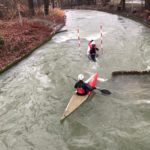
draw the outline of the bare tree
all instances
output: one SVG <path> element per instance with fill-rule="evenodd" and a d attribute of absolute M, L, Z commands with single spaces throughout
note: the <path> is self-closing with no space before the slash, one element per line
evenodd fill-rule
<path fill-rule="evenodd" d="M 34 5 L 33 0 L 28 0 L 29 13 L 31 17 L 32 16 L 35 14 L 34 9 Z"/>
<path fill-rule="evenodd" d="M 41 1 L 40 0 L 36 0 L 36 3 L 38 7 L 39 9 L 41 5 Z"/>
<path fill-rule="evenodd" d="M 120 3 L 120 4 L 122 8 L 122 10 L 125 10 L 125 6 L 126 0 L 121 0 Z"/>
<path fill-rule="evenodd" d="M 48 15 L 49 13 L 49 0 L 44 0 L 44 11 L 45 15 Z"/>
<path fill-rule="evenodd" d="M 150 0 L 145 0 L 145 8 L 150 9 Z"/>
<path fill-rule="evenodd" d="M 52 6 L 53 9 L 55 6 L 55 0 L 51 0 Z"/>

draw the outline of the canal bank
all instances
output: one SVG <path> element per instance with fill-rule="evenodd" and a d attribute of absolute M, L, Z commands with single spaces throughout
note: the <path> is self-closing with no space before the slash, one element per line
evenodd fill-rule
<path fill-rule="evenodd" d="M 2 41 L 0 47 L 0 73 L 1 73 L 8 69 L 28 56 L 35 50 L 42 45 L 51 39 L 65 24 L 65 13 L 61 10 L 57 9 L 54 15 L 52 16 L 43 17 L 39 17 L 28 19 L 30 18 L 22 18 L 22 23 L 20 23 L 18 19 L 11 20 L 7 21 L 7 20 L 0 21 L 0 25 L 1 41 Z"/>

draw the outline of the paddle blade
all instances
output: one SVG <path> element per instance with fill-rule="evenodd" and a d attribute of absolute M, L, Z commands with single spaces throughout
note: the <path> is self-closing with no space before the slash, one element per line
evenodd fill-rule
<path fill-rule="evenodd" d="M 108 95 L 112 94 L 111 93 L 110 91 L 105 89 L 101 89 L 101 91 L 100 89 L 101 93 Z"/>
<path fill-rule="evenodd" d="M 76 81 L 78 80 L 74 78 L 68 75 L 66 76 L 74 80 L 75 81 Z"/>

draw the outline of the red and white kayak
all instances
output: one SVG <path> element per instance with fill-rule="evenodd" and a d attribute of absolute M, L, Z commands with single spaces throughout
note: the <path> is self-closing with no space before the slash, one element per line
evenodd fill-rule
<path fill-rule="evenodd" d="M 80 96 L 75 93 L 74 93 L 69 102 L 61 118 L 61 120 L 63 120 L 68 116 L 74 111 L 84 102 L 85 102 L 92 93 L 93 92 L 89 92 L 88 94 L 84 96 Z M 98 76 L 98 72 L 97 72 L 91 76 L 86 82 L 92 87 L 96 87 L 95 86 L 97 82 Z"/>

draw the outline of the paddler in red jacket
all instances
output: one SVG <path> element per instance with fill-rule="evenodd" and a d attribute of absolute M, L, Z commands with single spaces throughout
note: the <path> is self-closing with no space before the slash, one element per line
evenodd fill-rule
<path fill-rule="evenodd" d="M 88 84 L 83 81 L 84 77 L 84 75 L 83 74 L 79 74 L 78 76 L 78 80 L 74 87 L 75 89 L 76 87 L 76 94 L 79 95 L 83 96 L 88 94 L 88 92 L 94 90 L 92 89 L 97 89 L 94 87 L 95 88 L 92 87 Z"/>
<path fill-rule="evenodd" d="M 94 61 L 95 62 L 96 61 L 96 57 L 98 57 L 98 54 L 95 52 L 100 50 L 96 47 L 96 44 L 94 40 L 91 40 L 88 44 L 88 48 L 87 53 L 88 57 Z"/>
<path fill-rule="evenodd" d="M 89 55 L 90 49 L 92 48 L 92 44 L 91 43 L 95 40 L 90 40 L 88 43 L 87 55 Z"/>

